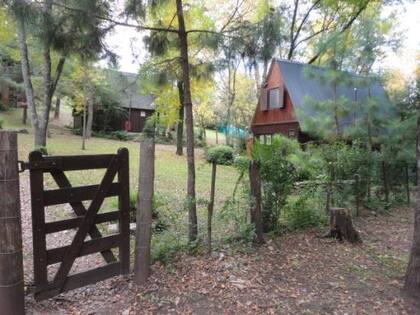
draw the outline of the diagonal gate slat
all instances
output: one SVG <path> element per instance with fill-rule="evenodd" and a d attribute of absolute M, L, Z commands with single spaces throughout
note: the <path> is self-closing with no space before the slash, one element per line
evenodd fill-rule
<path fill-rule="evenodd" d="M 54 170 L 50 172 L 57 184 L 61 188 L 71 188 L 72 186 L 68 179 L 63 171 L 59 170 Z M 71 202 L 69 203 L 73 210 L 77 216 L 84 216 L 86 213 L 86 209 L 82 202 L 77 201 L 75 202 Z M 107 263 L 115 262 L 116 258 L 111 250 L 106 250 L 101 252 L 101 254 Z M 100 238 L 103 236 L 98 229 L 94 224 L 89 231 L 89 235 L 90 235 L 92 239 Z M 105 191 L 106 196 L 107 191 Z"/>
<path fill-rule="evenodd" d="M 81 249 L 86 236 L 94 224 L 96 215 L 106 196 L 106 192 L 110 187 L 119 168 L 119 156 L 114 156 L 101 182 L 100 187 L 91 203 L 75 236 L 71 244 L 69 249 L 64 256 L 58 271 L 55 276 L 53 285 L 57 294 L 61 293 L 65 285 L 67 276 L 75 260 L 79 255 Z"/>
<path fill-rule="evenodd" d="M 38 152 L 32 152 L 25 166 L 30 170 L 33 229 L 34 269 L 35 290 L 34 295 L 36 301 L 53 297 L 62 292 L 97 282 L 119 274 L 128 274 L 130 262 L 129 215 L 129 165 L 128 152 L 127 148 L 120 148 L 117 154 L 84 156 L 44 157 Z M 107 168 L 106 172 L 99 185 L 90 185 L 73 187 L 64 172 L 70 170 L 98 169 Z M 69 275 L 76 258 L 101 252 L 106 264 L 81 272 Z M 48 205 L 69 204 L 77 217 L 45 223 L 45 209 Z M 72 241 L 69 245 L 47 250 L 46 235 L 70 229 L 77 229 Z M 119 228 L 116 234 L 103 236 L 96 225 L 110 221 L 118 221 Z M 118 196 L 118 211 L 98 213 L 105 199 L 110 196 Z M 58 185 L 58 189 L 50 190 L 45 190 L 43 174 L 49 172 Z M 48 279 L 48 265 L 61 263 L 53 279 Z M 84 200 L 93 200 L 87 209 L 84 204 Z M 118 256 L 112 252 L 113 248 L 118 248 Z M 86 235 L 90 235 L 91 240 L 86 241 Z M 115 179 L 118 172 L 118 180 Z"/>

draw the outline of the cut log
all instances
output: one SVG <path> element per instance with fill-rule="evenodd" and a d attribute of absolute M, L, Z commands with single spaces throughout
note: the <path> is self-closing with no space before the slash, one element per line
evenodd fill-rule
<path fill-rule="evenodd" d="M 353 226 L 351 215 L 349 210 L 344 208 L 331 208 L 330 213 L 330 230 L 326 237 L 330 237 L 335 238 L 341 241 L 346 240 L 352 243 L 356 243 L 361 242 L 360 234 L 355 229 Z"/>

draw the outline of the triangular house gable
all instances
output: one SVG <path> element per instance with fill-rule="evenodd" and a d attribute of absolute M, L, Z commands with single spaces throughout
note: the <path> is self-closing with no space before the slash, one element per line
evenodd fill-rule
<path fill-rule="evenodd" d="M 264 86 L 261 88 L 259 101 L 254 116 L 251 126 L 251 129 L 255 136 L 266 135 L 280 133 L 293 137 L 297 137 L 300 142 L 304 142 L 310 139 L 306 134 L 312 130 L 302 130 L 302 122 L 305 117 L 312 116 L 316 116 L 318 113 L 308 105 L 307 98 L 317 102 L 322 102 L 333 98 L 333 88 L 320 78 L 328 69 L 285 60 L 273 59 Z M 392 111 L 382 85 L 376 80 L 372 80 L 368 78 L 349 73 L 345 73 L 350 78 L 349 83 L 339 85 L 337 89 L 337 97 L 343 96 L 353 103 L 349 116 L 343 118 L 339 123 L 343 126 L 352 123 L 356 117 L 360 117 L 361 113 L 361 108 L 358 104 L 362 103 L 368 96 L 374 97 L 378 102 L 378 104 L 382 115 L 391 115 Z M 282 108 L 270 108 L 269 103 L 268 91 L 277 88 L 284 91 L 282 98 L 284 105 Z M 366 81 L 370 81 L 369 85 Z"/>
<path fill-rule="evenodd" d="M 299 124 L 295 116 L 292 102 L 278 63 L 274 59 L 270 66 L 265 84 L 261 87 L 260 96 L 251 126 L 252 133 L 257 136 L 262 135 L 278 133 L 282 133 L 287 135 L 294 136 L 298 135 Z M 279 93 L 281 108 L 272 109 L 269 105 L 269 91 L 273 89 L 279 89 Z"/>

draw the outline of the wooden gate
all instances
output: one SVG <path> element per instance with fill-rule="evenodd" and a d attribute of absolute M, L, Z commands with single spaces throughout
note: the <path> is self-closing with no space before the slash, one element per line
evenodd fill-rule
<path fill-rule="evenodd" d="M 129 270 L 129 185 L 128 150 L 124 148 L 119 150 L 117 154 L 101 155 L 61 156 L 43 157 L 40 152 L 32 152 L 29 156 L 29 162 L 24 164 L 24 168 L 30 170 L 30 181 L 32 210 L 35 299 L 39 301 L 52 297 L 63 292 L 90 284 L 120 274 L 127 274 Z M 93 169 L 107 169 L 100 184 L 80 187 L 73 187 L 64 172 L 69 171 Z M 70 271 L 76 258 L 100 252 L 105 261 L 105 265 L 86 271 L 70 275 Z M 74 218 L 45 223 L 45 206 L 69 203 L 75 214 Z M 47 249 L 46 234 L 64 231 L 70 229 L 78 229 L 70 245 L 51 249 Z M 119 233 L 107 236 L 103 236 L 95 224 L 118 220 L 119 224 Z M 119 207 L 118 211 L 98 213 L 105 197 L 118 196 L 119 200 Z M 44 173 L 50 173 L 60 189 L 44 190 Z M 59 267 L 52 280 L 48 280 L 48 265 L 60 263 Z M 118 259 L 110 249 L 118 248 Z M 92 200 L 88 208 L 82 202 L 87 200 Z M 84 240 L 88 234 L 91 240 Z M 113 181 L 117 174 L 117 182 Z"/>

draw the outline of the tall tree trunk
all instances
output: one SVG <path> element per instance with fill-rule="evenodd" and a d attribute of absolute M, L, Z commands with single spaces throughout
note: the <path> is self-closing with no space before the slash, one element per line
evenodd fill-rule
<path fill-rule="evenodd" d="M 43 59 L 42 72 L 43 97 L 42 106 L 39 116 L 35 107 L 33 88 L 31 78 L 31 73 L 29 63 L 28 49 L 26 41 L 25 17 L 20 14 L 16 15 L 18 39 L 21 57 L 22 75 L 24 79 L 25 92 L 30 113 L 32 125 L 34 129 L 34 133 L 35 147 L 46 147 L 46 139 L 52 100 L 55 90 L 63 69 L 65 60 L 64 55 L 59 59 L 54 78 L 52 80 L 51 69 L 51 57 L 50 53 L 51 43 L 51 29 L 50 16 L 52 9 L 52 0 L 46 0 L 43 7 L 42 26 L 43 37 L 42 38 L 42 61 Z"/>
<path fill-rule="evenodd" d="M 25 106 L 21 109 L 23 110 L 22 117 L 22 122 L 25 126 L 27 123 L 27 110 L 28 106 Z"/>
<path fill-rule="evenodd" d="M 207 234 L 208 240 L 207 238 L 208 253 L 210 254 L 212 250 L 212 222 L 214 206 L 215 192 L 216 175 L 217 163 L 213 160 L 212 167 L 211 183 L 210 196 L 210 200 L 208 206 L 208 217 Z"/>
<path fill-rule="evenodd" d="M 43 38 L 42 47 L 43 65 L 42 69 L 43 75 L 43 100 L 41 113 L 39 121 L 39 130 L 35 130 L 35 147 L 46 147 L 47 126 L 48 127 L 52 101 L 52 89 L 53 83 L 51 74 L 52 68 L 51 54 L 50 50 L 51 44 L 50 27 L 51 29 L 50 20 L 50 16 L 52 9 L 52 0 L 48 0 L 44 2 L 43 15 Z"/>
<path fill-rule="evenodd" d="M 88 110 L 87 114 L 86 133 L 86 138 L 91 138 L 92 136 L 93 119 L 94 113 L 94 95 L 95 93 L 93 84 L 90 81 L 89 84 L 88 91 L 87 106 L 88 104 L 87 109 Z"/>
<path fill-rule="evenodd" d="M 229 95 L 229 99 L 227 109 L 225 136 L 226 138 L 226 145 L 232 145 L 231 132 L 230 128 L 232 124 L 231 123 L 231 116 L 232 108 L 234 104 L 236 97 L 236 79 L 237 69 L 239 64 L 234 65 L 232 70 L 231 68 L 230 70 L 230 62 L 229 64 L 229 68 L 228 83 L 229 89 L 228 93 Z"/>
<path fill-rule="evenodd" d="M 259 66 L 256 60 L 255 59 L 253 63 L 254 69 L 254 74 L 256 85 L 257 94 L 256 97 L 258 101 L 259 94 L 260 93 L 258 93 L 261 87 L 264 82 L 260 82 L 262 81 L 260 75 L 260 71 Z"/>
<path fill-rule="evenodd" d="M 268 66 L 268 61 L 269 60 L 265 59 L 263 65 L 263 73 L 262 82 L 265 82 L 267 78 Z"/>
<path fill-rule="evenodd" d="M 59 119 L 60 115 L 60 111 L 61 99 L 58 97 L 57 96 L 56 103 L 54 113 L 54 119 Z"/>
<path fill-rule="evenodd" d="M 420 194 L 419 175 L 417 175 L 416 196 L 416 204 L 414 218 L 414 230 L 413 241 L 410 254 L 410 258 L 405 277 L 404 291 L 410 296 L 414 298 L 420 298 Z M 417 132 L 416 130 L 417 140 L 420 140 L 420 109 L 418 109 L 417 118 Z M 417 167 L 420 167 L 420 148 L 419 141 L 417 141 L 416 152 Z"/>
<path fill-rule="evenodd" d="M 180 107 L 178 113 L 177 131 L 176 140 L 176 146 L 177 146 L 176 150 L 176 154 L 181 156 L 182 154 L 183 156 L 183 137 L 184 119 L 184 115 L 183 94 L 183 85 L 181 81 L 178 81 L 177 84 L 179 96 L 180 103 Z"/>
<path fill-rule="evenodd" d="M 253 200 L 250 211 L 251 217 L 251 223 L 254 224 L 255 230 L 255 235 L 254 242 L 260 244 L 264 243 L 262 222 L 261 199 L 261 183 L 259 171 L 259 163 L 256 161 L 251 161 L 249 168 L 249 175 L 251 194 Z"/>
<path fill-rule="evenodd" d="M 382 161 L 383 180 L 384 192 L 386 206 L 384 207 L 388 208 L 389 200 L 389 193 L 390 191 L 388 174 L 387 167 L 387 165 L 385 161 Z"/>
<path fill-rule="evenodd" d="M 341 136 L 341 132 L 340 127 L 338 110 L 337 97 L 337 83 L 335 79 L 334 80 L 333 85 L 332 90 L 333 88 L 333 93 L 334 111 L 334 116 L 335 128 L 335 132 L 336 138 L 339 138 Z M 336 69 L 333 71 L 337 71 Z"/>
<path fill-rule="evenodd" d="M 20 15 L 16 15 L 16 26 L 18 37 L 19 46 L 21 58 L 21 63 L 22 75 L 24 83 L 27 105 L 31 119 L 31 123 L 35 131 L 39 125 L 38 117 L 34 101 L 34 92 L 32 82 L 28 51 L 26 39 L 26 29 L 25 24 L 24 17 Z"/>
<path fill-rule="evenodd" d="M 287 57 L 288 60 L 291 60 L 294 52 L 295 46 L 295 38 L 296 40 L 295 33 L 295 29 L 297 14 L 299 4 L 299 0 L 295 0 L 294 3 L 294 7 L 292 21 L 290 31 L 290 36 L 289 51 Z"/>
<path fill-rule="evenodd" d="M 82 148 L 80 149 L 85 150 L 86 148 L 86 117 L 87 119 L 86 108 L 87 110 L 86 102 L 84 102 L 83 108 L 83 112 L 82 129 Z"/>
<path fill-rule="evenodd" d="M 178 22 L 179 26 L 178 32 L 181 56 L 181 61 L 184 91 L 184 102 L 186 127 L 187 149 L 187 162 L 188 170 L 187 191 L 189 218 L 189 238 L 190 242 L 195 241 L 197 238 L 198 231 L 197 222 L 196 203 L 195 180 L 195 170 L 194 147 L 194 129 L 191 92 L 190 87 L 190 74 L 188 54 L 188 40 L 184 21 L 182 0 L 176 0 Z"/>

